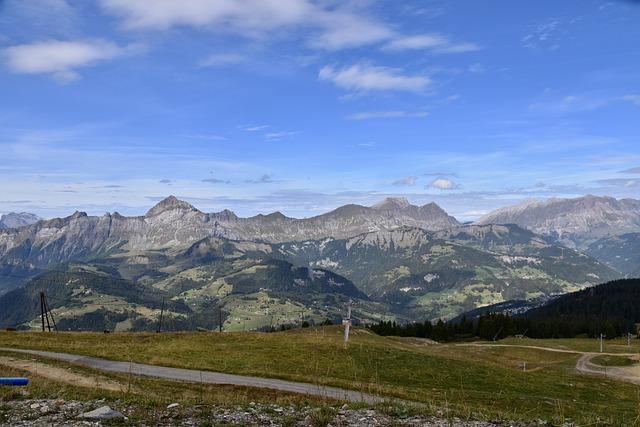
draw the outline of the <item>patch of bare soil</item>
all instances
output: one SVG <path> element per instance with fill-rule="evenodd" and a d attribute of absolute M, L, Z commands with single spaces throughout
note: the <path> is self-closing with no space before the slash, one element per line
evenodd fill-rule
<path fill-rule="evenodd" d="M 42 377 L 53 380 L 70 384 L 75 386 L 93 388 L 98 388 L 110 391 L 122 392 L 126 391 L 126 387 L 118 382 L 102 376 L 79 374 L 63 368 L 52 366 L 32 360 L 26 360 L 9 357 L 0 356 L 0 365 L 16 369 L 27 371 Z"/>

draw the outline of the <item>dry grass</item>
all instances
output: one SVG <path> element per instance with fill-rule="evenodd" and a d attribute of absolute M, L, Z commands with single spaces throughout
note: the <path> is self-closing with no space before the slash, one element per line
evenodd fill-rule
<path fill-rule="evenodd" d="M 531 349 L 499 348 L 464 348 L 454 345 L 427 345 L 414 341 L 379 337 L 363 330 L 356 329 L 349 349 L 343 349 L 341 329 L 337 327 L 326 327 L 271 334 L 251 333 L 100 334 L 80 333 L 45 334 L 39 333 L 0 333 L 0 345 L 51 350 L 162 365 L 279 378 L 345 387 L 423 402 L 434 411 L 442 409 L 462 417 L 524 419 L 566 419 L 585 424 L 603 421 L 615 425 L 632 425 L 639 413 L 638 386 L 580 375 L 572 372 L 577 355 L 557 353 Z M 522 371 L 520 361 L 527 361 L 527 372 Z"/>

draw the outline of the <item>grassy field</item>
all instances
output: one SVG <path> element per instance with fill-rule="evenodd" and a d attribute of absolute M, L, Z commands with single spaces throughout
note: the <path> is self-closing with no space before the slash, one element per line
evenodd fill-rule
<path fill-rule="evenodd" d="M 638 364 L 637 360 L 630 359 L 629 357 L 619 356 L 603 355 L 594 357 L 591 361 L 595 364 L 601 366 L 609 366 L 613 367 L 622 366 L 632 366 Z"/>
<path fill-rule="evenodd" d="M 153 425 L 154 421 L 166 423 L 167 419 L 157 419 L 169 403 L 180 403 L 180 409 L 173 411 L 177 418 L 172 421 L 200 412 L 206 413 L 212 405 L 223 407 L 249 407 L 252 403 L 271 404 L 299 407 L 306 406 L 324 408 L 337 405 L 335 401 L 292 393 L 277 392 L 273 390 L 221 385 L 191 384 L 161 380 L 123 374 L 109 373 L 33 356 L 28 356 L 29 361 L 35 361 L 40 364 L 63 369 L 71 373 L 86 376 L 87 378 L 102 377 L 124 386 L 126 391 L 111 391 L 93 387 L 82 387 L 43 377 L 41 373 L 35 374 L 23 370 L 9 368 L 0 364 L 0 377 L 28 376 L 30 380 L 29 386 L 22 388 L 0 387 L 0 425 L 4 420 L 4 410 L 3 401 L 28 398 L 35 399 L 58 399 L 86 401 L 103 399 L 105 403 L 117 408 L 128 408 L 129 421 L 125 423 L 115 423 L 115 425 Z M 21 355 L 9 352 L 0 352 L 0 357 L 21 357 Z M 392 409 L 383 407 L 387 412 Z"/>
<path fill-rule="evenodd" d="M 640 412 L 640 388 L 634 385 L 574 373 L 573 368 L 579 355 L 524 348 L 483 348 L 454 345 L 430 345 L 424 340 L 379 337 L 365 330 L 355 329 L 349 349 L 343 349 L 341 329 L 337 327 L 325 327 L 269 334 L 255 333 L 215 333 L 113 334 L 71 333 L 50 334 L 36 333 L 0 333 L 0 346 L 42 349 L 154 364 L 287 379 L 357 389 L 425 403 L 427 409 L 471 418 L 528 420 L 545 419 L 557 424 L 570 420 L 582 425 L 637 425 Z M 594 343 L 541 341 L 527 340 L 532 345 L 581 348 Z"/>

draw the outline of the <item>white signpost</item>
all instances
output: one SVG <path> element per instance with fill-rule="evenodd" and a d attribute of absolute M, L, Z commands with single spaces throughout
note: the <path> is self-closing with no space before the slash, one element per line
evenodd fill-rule
<path fill-rule="evenodd" d="M 344 343 L 345 349 L 348 345 L 350 329 L 350 328 L 352 324 L 351 317 L 351 301 L 349 301 L 348 305 L 348 309 L 347 318 L 343 319 L 342 323 L 344 326 Z"/>

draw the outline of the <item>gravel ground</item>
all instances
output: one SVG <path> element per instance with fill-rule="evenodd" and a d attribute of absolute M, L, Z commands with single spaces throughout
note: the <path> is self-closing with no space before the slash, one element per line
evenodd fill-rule
<path fill-rule="evenodd" d="M 516 424 L 470 421 L 424 416 L 404 416 L 400 413 L 393 417 L 372 409 L 349 409 L 346 405 L 341 408 L 323 409 L 308 407 L 281 406 L 270 404 L 250 404 L 246 407 L 222 407 L 206 405 L 187 407 L 175 404 L 157 410 L 146 409 L 144 420 L 140 419 L 140 408 L 121 402 L 107 402 L 103 400 L 83 402 L 76 401 L 23 399 L 10 401 L 0 402 L 0 426 L 96 426 L 107 425 L 173 426 L 228 425 L 259 426 L 353 426 L 357 427 L 372 426 L 386 426 L 469 427 L 510 426 Z M 86 420 L 80 417 L 83 414 L 106 405 L 122 414 L 124 418 L 112 420 Z"/>

